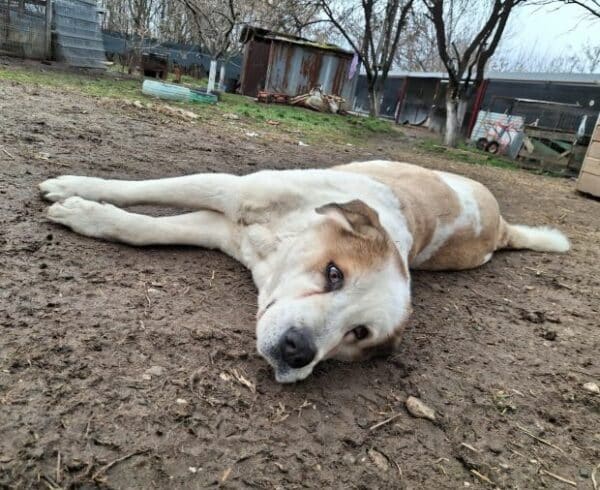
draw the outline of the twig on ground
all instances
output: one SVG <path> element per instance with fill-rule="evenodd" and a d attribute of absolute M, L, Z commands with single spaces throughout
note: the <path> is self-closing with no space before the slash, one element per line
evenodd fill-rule
<path fill-rule="evenodd" d="M 471 445 L 463 442 L 462 444 L 460 445 L 476 453 L 479 453 L 480 451 Z"/>
<path fill-rule="evenodd" d="M 56 475 L 56 479 L 57 483 L 60 483 L 61 481 L 61 455 L 60 451 L 58 451 L 57 456 Z"/>
<path fill-rule="evenodd" d="M 593 485 L 594 490 L 598 490 L 599 488 L 598 482 L 596 479 L 596 474 L 600 469 L 600 464 L 598 464 L 594 469 L 592 472 L 591 477 Z"/>
<path fill-rule="evenodd" d="M 230 467 L 223 471 L 223 473 L 220 482 L 221 484 L 225 483 L 229 476 L 233 468 L 234 467 Z"/>
<path fill-rule="evenodd" d="M 558 475 L 544 469 L 540 469 L 539 471 L 542 475 L 543 474 L 547 475 L 557 480 L 572 486 L 577 487 L 577 483 L 562 477 Z"/>
<path fill-rule="evenodd" d="M 108 470 L 115 465 L 132 457 L 137 455 L 144 454 L 148 452 L 148 450 L 139 450 L 128 454 L 111 462 L 107 464 L 102 467 L 92 475 L 92 480 L 97 480 L 100 475 Z"/>
<path fill-rule="evenodd" d="M 553 444 L 548 441 L 538 437 L 526 429 L 518 425 L 516 425 L 517 428 L 526 434 L 539 442 L 540 442 L 561 452 L 566 455 L 565 451 L 561 448 Z"/>
<path fill-rule="evenodd" d="M 398 413 L 382 421 L 371 426 L 371 427 L 367 430 L 372 431 L 376 429 L 393 421 L 398 418 L 402 415 L 402 413 Z"/>
<path fill-rule="evenodd" d="M 493 481 L 491 480 L 486 476 L 482 474 L 476 470 L 474 469 L 470 469 L 471 473 L 481 480 L 489 484 L 494 485 L 495 485 Z"/>
<path fill-rule="evenodd" d="M 1 150 L 8 156 L 12 159 L 14 160 L 15 159 L 14 155 L 13 155 L 9 152 L 3 147 L 0 147 Z"/>

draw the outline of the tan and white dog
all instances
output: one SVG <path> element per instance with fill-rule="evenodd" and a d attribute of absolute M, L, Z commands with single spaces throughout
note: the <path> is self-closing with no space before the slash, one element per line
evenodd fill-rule
<path fill-rule="evenodd" d="M 495 199 L 483 185 L 461 176 L 397 162 L 375 161 L 351 163 L 325 170 L 264 171 L 244 176 L 205 174 L 146 181 L 123 181 L 65 175 L 39 184 L 44 198 L 57 202 L 48 209 L 48 218 L 83 235 L 140 246 L 158 244 L 192 245 L 221 250 L 249 268 L 259 292 L 257 320 L 257 349 L 272 366 L 278 382 L 293 382 L 306 378 L 318 362 L 330 358 L 354 360 L 389 352 L 397 345 L 411 310 L 409 268 L 431 270 L 459 270 L 477 267 L 489 261 L 495 250 L 506 248 L 526 248 L 539 251 L 564 252 L 570 248 L 567 238 L 556 229 L 506 224 Z M 147 204 L 198 210 L 171 217 L 153 217 L 128 212 L 118 207 Z"/>

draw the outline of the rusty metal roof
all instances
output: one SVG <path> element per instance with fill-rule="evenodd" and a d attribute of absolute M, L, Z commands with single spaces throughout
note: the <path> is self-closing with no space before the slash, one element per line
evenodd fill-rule
<path fill-rule="evenodd" d="M 321 43 L 297 36 L 285 33 L 271 31 L 263 28 L 252 26 L 245 26 L 240 36 L 240 42 L 245 43 L 251 39 L 276 41 L 280 42 L 293 44 L 340 54 L 351 57 L 354 55 L 353 51 L 346 50 L 336 45 L 327 43 Z"/>

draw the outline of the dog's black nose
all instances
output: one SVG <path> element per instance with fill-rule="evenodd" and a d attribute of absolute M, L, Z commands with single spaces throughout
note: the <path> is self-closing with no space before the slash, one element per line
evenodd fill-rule
<path fill-rule="evenodd" d="M 282 359 L 286 364 L 292 368 L 300 368 L 309 364 L 314 358 L 317 351 L 310 333 L 305 329 L 300 329 L 295 327 L 291 327 L 284 333 L 279 346 Z"/>

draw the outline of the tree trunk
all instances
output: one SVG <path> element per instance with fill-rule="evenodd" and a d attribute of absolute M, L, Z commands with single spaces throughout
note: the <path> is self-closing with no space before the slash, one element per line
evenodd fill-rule
<path fill-rule="evenodd" d="M 444 142 L 445 145 L 451 147 L 457 147 L 459 128 L 458 111 L 459 99 L 453 97 L 449 95 L 446 100 L 446 122 Z"/>
<path fill-rule="evenodd" d="M 218 86 L 220 91 L 225 92 L 225 88 L 226 80 L 225 81 L 226 73 L 226 62 L 222 61 L 220 68 Z"/>
<path fill-rule="evenodd" d="M 369 96 L 369 113 L 370 117 L 379 117 L 381 101 L 380 100 L 380 92 L 375 84 L 369 84 L 368 90 Z"/>
<path fill-rule="evenodd" d="M 215 90 L 215 83 L 217 67 L 217 60 L 213 59 L 211 59 L 210 63 L 210 67 L 208 83 L 207 90 L 210 94 L 211 93 Z"/>

